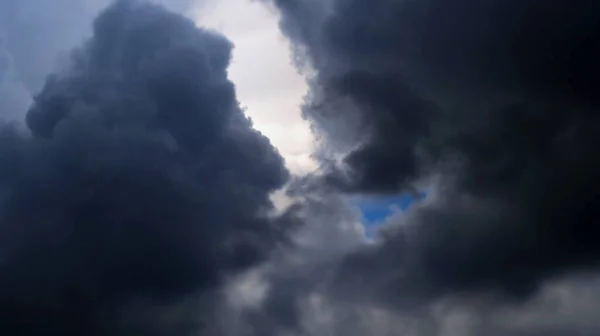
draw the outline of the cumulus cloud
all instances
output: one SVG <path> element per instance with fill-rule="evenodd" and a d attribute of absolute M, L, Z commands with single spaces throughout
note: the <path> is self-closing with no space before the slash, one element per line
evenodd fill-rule
<path fill-rule="evenodd" d="M 225 37 L 196 27 L 192 21 L 156 5 L 132 1 L 118 1 L 95 18 L 91 38 L 73 52 L 68 67 L 48 77 L 25 119 L 32 134 L 26 135 L 7 125 L 0 134 L 0 331 L 7 335 L 190 335 L 201 331 L 211 310 L 206 307 L 227 277 L 262 261 L 285 233 L 285 220 L 269 216 L 273 207 L 268 196 L 286 182 L 288 173 L 279 154 L 242 113 L 226 71 L 230 61 L 232 45 Z"/>
<path fill-rule="evenodd" d="M 347 305 L 381 307 L 400 319 L 417 316 L 420 322 L 404 329 L 417 335 L 522 334 L 586 334 L 598 329 L 575 322 L 566 326 L 560 318 L 540 329 L 493 322 L 500 306 L 516 309 L 542 295 L 548 283 L 560 282 L 566 286 L 580 273 L 596 272 L 600 255 L 598 236 L 598 193 L 600 189 L 600 163 L 594 149 L 598 140 L 598 64 L 600 33 L 597 24 L 600 8 L 596 2 L 556 3 L 533 1 L 426 1 L 276 0 L 268 2 L 280 11 L 282 29 L 292 41 L 298 65 L 311 78 L 312 88 L 303 112 L 330 148 L 343 153 L 342 163 L 331 157 L 324 161 L 323 175 L 315 177 L 317 189 L 329 184 L 327 189 L 356 194 L 397 194 L 428 181 L 435 181 L 436 198 L 408 212 L 384 231 L 377 244 L 356 250 L 338 264 L 325 295 Z M 471 325 L 471 331 L 460 331 L 460 326 L 441 328 L 448 314 L 434 315 L 432 308 L 446 300 L 461 313 L 449 320 Z M 403 334 L 397 324 L 391 334 Z M 533 309 L 545 309 L 541 303 Z"/>
<path fill-rule="evenodd" d="M 270 0 L 281 15 L 281 27 L 291 41 L 297 66 L 308 76 L 312 87 L 303 111 L 322 141 L 322 171 L 289 185 L 292 201 L 288 211 L 274 212 L 269 196 L 289 181 L 281 156 L 244 116 L 227 75 L 232 45 L 227 39 L 157 5 L 134 1 L 118 1 L 91 20 L 108 2 L 76 2 L 74 17 L 53 7 L 40 19 L 36 1 L 13 2 L 7 48 L 16 76 L 35 97 L 26 117 L 29 134 L 8 124 L 0 134 L 0 330 L 6 335 L 372 335 L 459 336 L 470 335 L 593 335 L 600 331 L 597 321 L 599 241 L 600 161 L 595 154 L 599 125 L 597 92 L 600 9 L 595 1 L 564 2 L 444 0 Z M 392 219 L 373 242 L 367 242 L 348 194 L 395 195 L 427 185 L 428 199 Z"/>

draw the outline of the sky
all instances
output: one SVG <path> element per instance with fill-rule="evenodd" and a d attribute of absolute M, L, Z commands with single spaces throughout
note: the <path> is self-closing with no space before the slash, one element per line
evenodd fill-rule
<path fill-rule="evenodd" d="M 309 89 L 305 78 L 296 68 L 292 62 L 293 56 L 290 43 L 278 27 L 278 13 L 258 1 L 236 0 L 223 0 L 216 2 L 209 2 L 197 9 L 196 21 L 201 26 L 212 28 L 225 34 L 235 45 L 232 62 L 228 70 L 231 80 L 235 83 L 239 99 L 246 108 L 246 113 L 255 123 L 255 127 L 267 136 L 279 150 L 285 159 L 287 167 L 295 174 L 305 174 L 316 170 L 317 164 L 311 157 L 315 151 L 316 141 L 309 124 L 301 115 L 302 102 Z M 361 219 L 366 228 L 367 237 L 372 239 L 376 229 L 394 212 L 394 206 L 406 211 L 414 199 L 407 194 L 398 197 L 376 198 L 365 196 L 354 198 L 353 203 L 364 214 Z"/>
<path fill-rule="evenodd" d="M 0 334 L 11 336 L 73 335 L 174 336 L 584 336 L 600 334 L 600 160 L 596 152 L 600 130 L 600 65 L 600 6 L 597 1 L 547 2 L 532 0 L 219 0 L 0 0 L 0 291 Z"/>
<path fill-rule="evenodd" d="M 256 127 L 270 139 L 285 157 L 287 166 L 296 173 L 306 173 L 316 169 L 316 164 L 310 157 L 314 150 L 314 138 L 310 131 L 308 122 L 301 117 L 300 108 L 303 98 L 308 93 L 308 88 L 303 77 L 292 64 L 291 46 L 279 29 L 277 15 L 261 3 L 243 0 L 227 0 L 207 3 L 197 10 L 196 21 L 199 25 L 217 30 L 226 35 L 235 45 L 232 62 L 228 70 L 229 76 L 236 86 L 238 98 L 247 109 L 245 113 L 252 118 Z"/>

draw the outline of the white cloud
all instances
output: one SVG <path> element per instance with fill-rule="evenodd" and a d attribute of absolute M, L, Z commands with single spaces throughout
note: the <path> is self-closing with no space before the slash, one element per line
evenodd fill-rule
<path fill-rule="evenodd" d="M 207 3 L 200 7 L 196 15 L 198 24 L 218 31 L 226 35 L 235 45 L 232 64 L 229 69 L 229 76 L 236 85 L 237 94 L 241 104 L 247 108 L 247 114 L 253 119 L 256 128 L 266 135 L 279 150 L 286 160 L 289 169 L 294 173 L 304 173 L 316 168 L 311 156 L 315 146 L 313 137 L 307 122 L 302 119 L 300 111 L 302 100 L 307 90 L 305 80 L 296 70 L 291 61 L 291 55 L 288 43 L 278 28 L 278 18 L 262 4 L 245 0 L 220 0 Z"/>

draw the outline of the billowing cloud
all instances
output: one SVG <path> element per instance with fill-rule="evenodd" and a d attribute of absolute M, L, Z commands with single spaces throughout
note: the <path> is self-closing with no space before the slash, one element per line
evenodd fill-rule
<path fill-rule="evenodd" d="M 598 76 L 600 72 L 596 59 L 600 54 L 600 7 L 593 1 L 576 2 L 506 1 L 381 0 L 371 1 L 337 0 L 326 1 L 272 0 L 281 15 L 281 26 L 293 43 L 299 65 L 311 77 L 312 89 L 303 112 L 331 149 L 344 152 L 341 165 L 331 158 L 318 182 L 345 192 L 363 194 L 396 194 L 424 183 L 435 189 L 435 196 L 387 227 L 377 243 L 351 254 L 340 263 L 326 296 L 341 298 L 348 304 L 367 305 L 402 311 L 403 316 L 431 316 L 431 308 L 449 297 L 481 326 L 464 332 L 409 328 L 419 335 L 518 334 L 586 334 L 595 329 L 576 324 L 565 327 L 556 316 L 556 324 L 539 329 L 493 324 L 499 306 L 508 305 L 513 309 L 541 295 L 547 283 L 569 281 L 579 273 L 596 271 L 600 260 L 598 197 L 600 190 L 600 161 L 594 151 L 598 138 Z M 394 334 L 403 334 L 396 324 Z"/>
<path fill-rule="evenodd" d="M 23 135 L 13 127 L 5 127 L 0 135 L 0 333 L 7 335 L 190 335 L 201 331 L 210 310 L 200 315 L 201 303 L 217 295 L 218 286 L 230 275 L 259 263 L 284 234 L 284 220 L 271 217 L 270 193 L 285 184 L 288 174 L 278 153 L 242 113 L 226 71 L 230 61 L 232 45 L 225 37 L 196 27 L 192 21 L 152 4 L 119 0 L 94 19 L 92 37 L 74 51 L 68 66 L 48 78 L 26 116 L 31 135 Z"/>
<path fill-rule="evenodd" d="M 79 2 L 71 8 L 82 15 L 72 17 L 52 7 L 36 22 L 31 1 L 23 0 L 14 9 L 7 48 L 16 76 L 35 97 L 26 119 L 31 135 L 9 125 L 0 132 L 0 327 L 2 334 L 141 335 L 406 335 L 427 336 L 598 335 L 598 297 L 600 159 L 595 153 L 599 126 L 597 89 L 600 9 L 595 1 L 576 2 L 441 0 L 271 0 L 281 14 L 281 27 L 292 42 L 298 66 L 308 75 L 312 87 L 303 111 L 322 140 L 323 171 L 291 185 L 292 207 L 276 216 L 269 196 L 285 184 L 289 176 L 278 153 L 244 116 L 227 75 L 232 45 L 228 40 L 158 6 L 136 1 L 117 1 L 91 23 L 91 17 L 107 3 Z M 357 213 L 344 194 L 396 195 L 426 185 L 428 198 L 392 217 L 374 242 L 365 242 Z M 62 43 L 50 45 L 53 36 Z"/>

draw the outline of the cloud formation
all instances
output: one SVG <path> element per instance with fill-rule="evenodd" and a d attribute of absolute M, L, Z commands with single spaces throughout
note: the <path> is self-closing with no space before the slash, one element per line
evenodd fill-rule
<path fill-rule="evenodd" d="M 232 45 L 227 39 L 161 7 L 138 1 L 118 1 L 89 21 L 107 2 L 78 2 L 75 17 L 47 7 L 48 15 L 36 22 L 33 0 L 15 2 L 7 48 L 15 75 L 35 97 L 26 119 L 30 135 L 8 124 L 0 133 L 0 330 L 3 335 L 373 335 L 459 336 L 472 335 L 598 335 L 598 297 L 600 159 L 595 154 L 599 125 L 597 92 L 600 8 L 595 1 L 574 2 L 442 0 L 271 0 L 281 14 L 281 27 L 292 42 L 298 66 L 310 77 L 311 91 L 303 111 L 324 143 L 322 175 L 310 176 L 291 186 L 294 203 L 284 214 L 274 215 L 270 195 L 289 180 L 280 155 L 244 116 L 227 75 Z M 366 243 L 358 223 L 360 217 L 345 194 L 395 195 L 422 185 L 429 187 L 428 197 L 408 211 L 393 216 L 373 243 Z"/>
<path fill-rule="evenodd" d="M 273 207 L 268 195 L 286 182 L 288 173 L 279 154 L 242 113 L 226 71 L 230 61 L 232 45 L 225 37 L 196 27 L 193 21 L 146 2 L 118 1 L 94 19 L 92 37 L 73 52 L 68 67 L 48 77 L 25 119 L 32 135 L 23 135 L 15 128 L 6 126 L 0 135 L 0 333 L 7 335 L 185 335 L 197 333 L 205 316 L 196 309 L 194 297 L 211 297 L 226 277 L 260 262 L 284 234 L 285 224 L 269 215 Z"/>
<path fill-rule="evenodd" d="M 600 190 L 600 161 L 595 153 L 599 126 L 598 111 L 599 68 L 596 60 L 600 54 L 600 8 L 595 1 L 564 2 L 518 1 L 378 0 L 374 1 L 334 0 L 326 1 L 272 0 L 281 15 L 281 26 L 292 42 L 299 66 L 312 78 L 312 90 L 303 111 L 330 148 L 345 152 L 341 165 L 330 159 L 318 181 L 343 192 L 358 194 L 397 194 L 424 183 L 435 190 L 435 196 L 390 225 L 375 246 L 360 249 L 342 261 L 326 297 L 356 297 L 354 304 L 365 308 L 368 304 L 409 314 L 421 314 L 449 297 L 460 298 L 455 306 L 484 306 L 490 313 L 471 312 L 482 325 L 457 334 L 513 335 L 542 333 L 573 334 L 587 328 L 580 325 L 521 328 L 492 323 L 502 305 L 517 307 L 544 294 L 545 285 L 597 270 L 600 255 L 598 197 Z M 443 331 L 415 328 L 418 335 L 446 335 Z"/>

